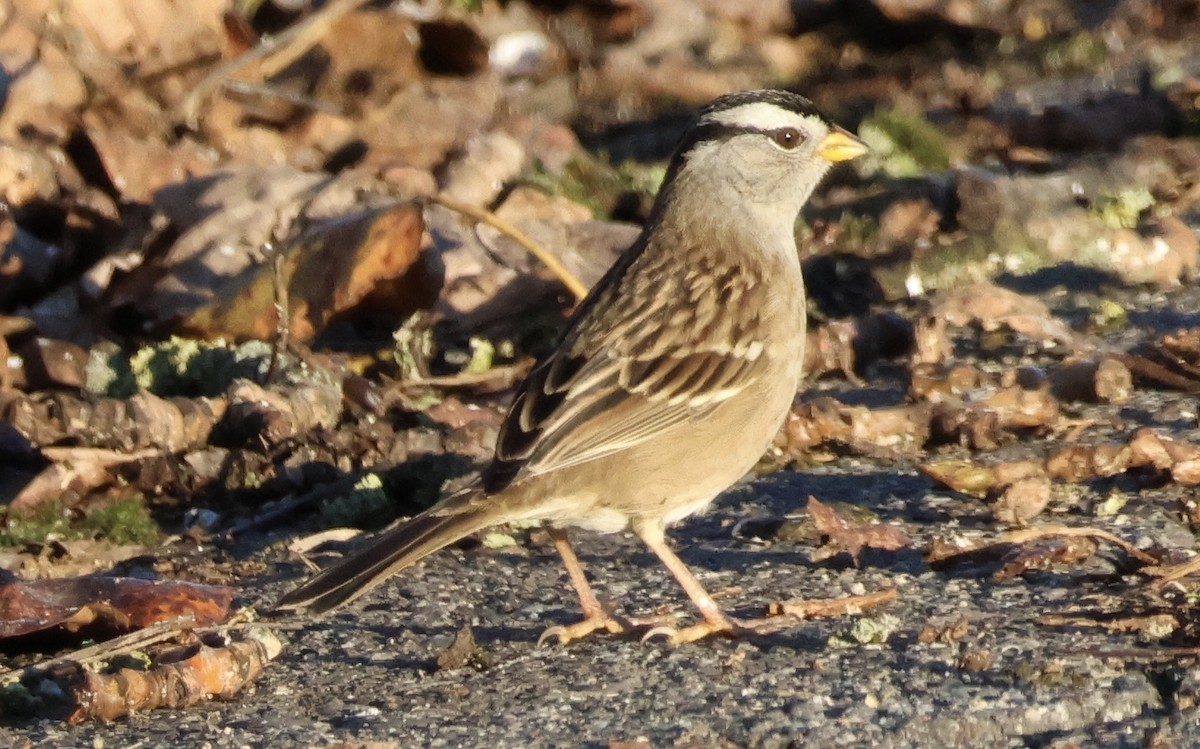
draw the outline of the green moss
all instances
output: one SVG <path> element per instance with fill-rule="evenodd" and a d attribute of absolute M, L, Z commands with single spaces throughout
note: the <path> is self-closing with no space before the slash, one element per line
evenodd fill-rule
<path fill-rule="evenodd" d="M 19 546 L 32 543 L 43 543 L 51 534 L 68 540 L 84 538 L 101 538 L 116 544 L 153 545 L 160 537 L 160 530 L 141 497 L 127 497 L 107 503 L 83 515 L 76 515 L 56 502 L 45 503 L 28 515 L 10 515 L 0 532 L 0 546 Z"/>
<path fill-rule="evenodd" d="M 863 616 L 854 620 L 849 629 L 844 635 L 831 637 L 828 642 L 831 647 L 846 648 L 866 646 L 879 646 L 885 644 L 891 636 L 899 627 L 901 623 L 899 618 L 891 614 L 884 613 L 876 616 Z"/>
<path fill-rule="evenodd" d="M 80 528 L 89 536 L 98 535 L 117 544 L 150 545 L 157 542 L 160 536 L 160 529 L 141 498 L 131 497 L 111 502 L 89 513 L 80 523 Z"/>
<path fill-rule="evenodd" d="M 86 386 L 90 392 L 116 398 L 130 398 L 137 390 L 137 383 L 133 375 L 128 358 L 120 347 L 111 342 L 103 342 L 93 347 L 89 354 L 89 359 L 85 366 Z"/>
<path fill-rule="evenodd" d="M 1110 227 L 1131 229 L 1136 227 L 1144 213 L 1155 206 L 1156 201 L 1150 191 L 1140 187 L 1131 187 L 1107 194 L 1098 199 L 1092 207 L 1092 213 Z"/>
<path fill-rule="evenodd" d="M 52 534 L 59 536 L 68 536 L 72 530 L 68 513 L 59 502 L 48 502 L 40 505 L 29 515 L 10 515 L 0 529 L 0 546 L 21 546 L 27 544 L 41 544 Z"/>
<path fill-rule="evenodd" d="M 249 341 L 234 347 L 222 341 L 209 342 L 172 336 L 169 340 L 148 345 L 127 356 L 113 344 L 100 344 L 92 350 L 87 367 L 87 385 L 91 392 L 110 397 L 123 398 L 131 396 L 140 389 L 162 396 L 214 396 L 222 393 L 233 379 L 242 378 L 257 380 L 265 370 L 271 355 L 271 344 L 260 341 Z"/>
<path fill-rule="evenodd" d="M 1107 61 L 1109 53 L 1104 41 L 1097 34 L 1081 31 L 1066 38 L 1049 42 L 1044 49 L 1042 56 L 1042 62 L 1046 70 L 1058 73 L 1069 72 L 1093 72 Z"/>
<path fill-rule="evenodd" d="M 1027 274 L 1049 265 L 1052 260 L 1045 248 L 1038 245 L 1018 226 L 998 223 L 991 236 L 970 235 L 958 242 L 936 246 L 915 260 L 907 260 L 877 267 L 871 272 L 887 300 L 893 300 L 973 283 L 993 278 L 1000 273 Z"/>
<path fill-rule="evenodd" d="M 1089 331 L 1098 333 L 1119 331 L 1128 328 L 1130 324 L 1128 312 L 1119 302 L 1109 299 L 1101 299 L 1096 301 L 1088 316 L 1088 325 Z"/>
<path fill-rule="evenodd" d="M 472 336 L 469 340 L 471 352 L 470 360 L 464 369 L 465 373 L 480 374 L 492 369 L 497 352 L 496 346 L 490 341 L 482 337 Z"/>
<path fill-rule="evenodd" d="M 884 109 L 876 112 L 860 124 L 857 134 L 872 148 L 865 158 L 859 160 L 859 169 L 867 173 L 881 171 L 893 177 L 909 177 L 918 176 L 930 171 L 941 171 L 949 168 L 951 161 L 951 140 L 935 126 L 919 114 L 912 114 L 893 109 Z"/>

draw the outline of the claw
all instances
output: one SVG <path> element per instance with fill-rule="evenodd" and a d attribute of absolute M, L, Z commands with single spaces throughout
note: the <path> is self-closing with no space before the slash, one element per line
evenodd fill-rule
<path fill-rule="evenodd" d="M 568 640 L 566 633 L 566 628 L 562 626 L 552 626 L 543 631 L 537 641 L 537 647 L 543 647 L 549 639 L 558 639 L 560 644 L 565 644 Z"/>
<path fill-rule="evenodd" d="M 537 643 L 539 647 L 552 639 L 557 640 L 558 644 L 564 645 L 575 640 L 581 639 L 599 630 L 612 634 L 619 634 L 627 631 L 627 627 L 620 621 L 607 615 L 588 616 L 589 617 L 570 625 L 558 625 L 547 628 L 539 637 Z"/>
<path fill-rule="evenodd" d="M 650 629 L 642 636 L 641 643 L 647 643 L 661 637 L 668 645 L 676 645 L 700 640 L 713 635 L 720 635 L 728 637 L 750 637 L 774 634 L 795 624 L 797 620 L 793 617 L 781 615 L 757 619 L 743 620 L 728 618 L 721 620 L 705 620 L 687 627 L 657 626 Z"/>
<path fill-rule="evenodd" d="M 648 643 L 658 637 L 663 637 L 668 644 L 674 644 L 674 638 L 678 632 L 677 628 L 665 625 L 661 625 L 652 628 L 646 631 L 639 640 L 643 644 Z"/>

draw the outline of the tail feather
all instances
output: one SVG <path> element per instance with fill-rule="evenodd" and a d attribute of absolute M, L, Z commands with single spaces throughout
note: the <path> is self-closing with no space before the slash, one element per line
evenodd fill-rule
<path fill-rule="evenodd" d="M 486 511 L 473 508 L 464 512 L 449 514 L 423 513 L 382 534 L 366 547 L 319 573 L 282 597 L 276 607 L 285 610 L 303 610 L 313 614 L 321 614 L 348 604 L 400 570 L 494 522 Z"/>

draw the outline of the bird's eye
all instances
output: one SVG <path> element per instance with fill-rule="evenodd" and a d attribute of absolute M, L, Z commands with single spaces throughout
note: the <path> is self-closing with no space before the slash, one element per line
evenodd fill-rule
<path fill-rule="evenodd" d="M 791 127 L 785 127 L 774 130 L 770 135 L 776 144 L 785 149 L 791 150 L 795 148 L 803 142 L 804 138 L 802 134 L 795 128 Z"/>

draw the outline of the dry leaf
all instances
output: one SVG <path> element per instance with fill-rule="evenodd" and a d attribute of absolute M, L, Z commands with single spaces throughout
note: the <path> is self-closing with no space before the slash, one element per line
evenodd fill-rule
<path fill-rule="evenodd" d="M 1043 536 L 1014 547 L 1001 558 L 1001 566 L 991 577 L 998 581 L 1012 579 L 1028 571 L 1046 569 L 1059 564 L 1073 565 L 1086 561 L 1096 552 L 1097 544 L 1085 536 Z"/>
<path fill-rule="evenodd" d="M 47 448 L 42 449 L 43 454 L 53 462 L 44 469 L 11 500 L 7 508 L 13 513 L 30 513 L 45 502 L 56 500 L 68 489 L 80 494 L 110 483 L 114 478 L 113 467 L 145 459 L 158 454 L 160 450 L 150 449 L 127 452 L 88 447 L 58 448 Z"/>
<path fill-rule="evenodd" d="M 1069 326 L 1052 315 L 1048 307 L 1038 299 L 1000 287 L 990 282 L 982 282 L 950 290 L 939 295 L 931 315 L 944 319 L 950 325 L 962 327 L 975 323 L 987 332 L 1006 327 L 1037 342 L 1052 341 L 1074 345 L 1077 337 Z"/>
<path fill-rule="evenodd" d="M 859 523 L 847 520 L 839 515 L 830 507 L 810 496 L 808 501 L 807 510 L 817 529 L 825 538 L 824 545 L 813 554 L 813 562 L 824 560 L 843 552 L 849 553 L 856 565 L 863 548 L 867 547 L 892 551 L 908 547 L 910 542 L 906 534 L 897 526 L 879 523 Z"/>
<path fill-rule="evenodd" d="M 490 658 L 486 651 L 479 647 L 474 639 L 472 629 L 468 626 L 464 626 L 456 634 L 451 644 L 438 654 L 437 661 L 438 670 L 454 670 L 470 666 L 478 670 L 485 670 L 490 664 Z"/>
<path fill-rule="evenodd" d="M 57 627 L 73 634 L 87 627 L 89 632 L 124 632 L 175 619 L 186 619 L 198 627 L 219 623 L 227 616 L 233 593 L 231 588 L 174 581 L 154 581 L 132 578 L 92 577 L 70 578 L 29 581 L 15 580 L 0 585 L 0 638 L 14 637 Z"/>
<path fill-rule="evenodd" d="M 1024 525 L 1043 511 L 1049 502 L 1051 494 L 1051 482 L 1047 476 L 1022 478 L 1007 486 L 1002 490 L 992 506 L 992 513 L 996 520 L 1012 525 Z"/>
<path fill-rule="evenodd" d="M 279 282 L 286 286 L 290 336 L 304 343 L 320 333 L 331 320 L 365 304 L 375 311 L 390 309 L 396 320 L 434 301 L 440 284 L 420 261 L 420 244 L 424 225 L 420 207 L 410 202 L 388 209 L 378 209 L 319 223 L 276 252 L 281 253 L 279 278 L 271 261 L 258 265 L 253 273 L 241 275 L 236 283 L 226 286 L 214 300 L 189 315 L 178 327 L 185 332 L 206 337 L 271 338 L 278 328 L 277 309 Z"/>
<path fill-rule="evenodd" d="M 65 713 L 68 723 L 79 723 L 88 719 L 110 721 L 137 711 L 159 708 L 181 709 L 212 698 L 230 699 L 260 675 L 268 662 L 283 650 L 279 639 L 267 628 L 253 628 L 243 639 L 231 642 L 216 636 L 205 636 L 199 643 L 165 652 L 157 657 L 152 667 L 145 671 L 122 668 L 113 673 L 100 673 L 86 669 L 76 661 L 63 661 L 23 676 L 23 685 L 34 694 L 51 694 L 62 702 L 54 712 Z"/>

